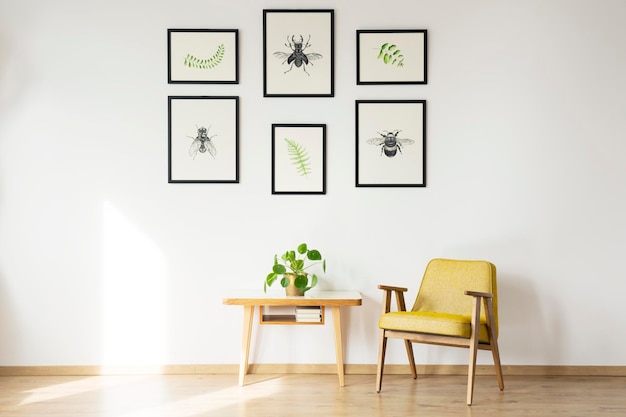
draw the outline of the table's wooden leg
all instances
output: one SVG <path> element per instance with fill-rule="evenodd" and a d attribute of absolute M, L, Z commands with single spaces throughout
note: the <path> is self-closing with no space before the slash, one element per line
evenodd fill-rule
<path fill-rule="evenodd" d="M 241 347 L 240 354 L 239 384 L 239 386 L 244 386 L 244 378 L 248 370 L 248 365 L 250 345 L 254 312 L 254 306 L 250 305 L 244 305 L 243 330 Z"/>
<path fill-rule="evenodd" d="M 339 386 L 344 387 L 344 374 L 343 351 L 342 341 L 341 318 L 341 306 L 332 306 L 332 312 L 334 325 L 335 339 L 335 343 L 337 366 L 337 371 L 339 379 Z"/>

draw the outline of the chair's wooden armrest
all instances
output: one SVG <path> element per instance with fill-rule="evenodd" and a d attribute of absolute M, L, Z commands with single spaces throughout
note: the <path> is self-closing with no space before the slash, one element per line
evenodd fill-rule
<path fill-rule="evenodd" d="M 403 287 L 390 286 L 386 285 L 378 285 L 378 288 L 384 291 L 383 296 L 383 314 L 390 312 L 391 308 L 391 302 L 392 292 L 396 292 L 395 293 L 396 302 L 398 311 L 406 311 L 406 306 L 404 298 L 404 292 L 408 291 L 408 289 Z"/>
<path fill-rule="evenodd" d="M 403 287 L 399 287 L 384 285 L 378 285 L 378 288 L 382 290 L 391 291 L 405 292 L 409 290 L 408 289 Z"/>
<path fill-rule="evenodd" d="M 489 293 L 473 291 L 465 291 L 464 294 L 469 296 L 487 298 L 493 298 L 493 294 Z"/>

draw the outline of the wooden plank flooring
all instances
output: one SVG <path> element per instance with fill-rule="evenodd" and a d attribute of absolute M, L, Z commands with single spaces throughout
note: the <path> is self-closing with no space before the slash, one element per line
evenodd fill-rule
<path fill-rule="evenodd" d="M 426 375 L 414 380 L 409 375 L 385 375 L 382 393 L 375 393 L 375 375 L 346 375 L 346 387 L 338 387 L 336 375 L 289 374 L 285 375 L 255 374 L 246 376 L 246 385 L 239 388 L 235 374 L 213 375 L 58 376 L 0 376 L 0 417 L 91 417 L 158 417 L 162 416 L 189 417 L 215 416 L 224 417 L 315 417 L 374 416 L 378 417 L 439 416 L 521 417 L 626 416 L 626 377 L 526 376 L 505 376 L 505 390 L 500 392 L 494 376 L 477 376 L 473 406 L 465 405 L 466 376 Z"/>

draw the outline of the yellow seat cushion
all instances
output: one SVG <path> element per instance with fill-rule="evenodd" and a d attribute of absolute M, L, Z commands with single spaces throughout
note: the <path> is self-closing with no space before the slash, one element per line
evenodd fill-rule
<path fill-rule="evenodd" d="M 382 315 L 378 324 L 379 328 L 383 329 L 422 333 L 470 338 L 471 330 L 471 316 L 432 312 L 412 311 L 410 312 L 390 312 Z M 481 319 L 479 334 L 479 342 L 489 343 L 487 327 L 485 322 Z"/>

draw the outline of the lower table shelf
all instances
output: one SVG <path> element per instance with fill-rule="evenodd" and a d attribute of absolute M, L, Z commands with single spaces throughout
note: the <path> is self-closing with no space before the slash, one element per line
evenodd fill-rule
<path fill-rule="evenodd" d="M 314 313 L 315 317 L 310 317 L 308 312 L 305 317 L 298 317 L 298 313 L 294 311 L 299 307 L 293 308 L 294 312 L 293 314 L 290 313 L 284 314 L 284 311 L 279 311 L 279 313 L 273 313 L 268 306 L 259 306 L 259 319 L 260 324 L 298 325 L 321 325 L 325 324 L 325 310 L 324 306 L 319 306 L 319 317 Z"/>

